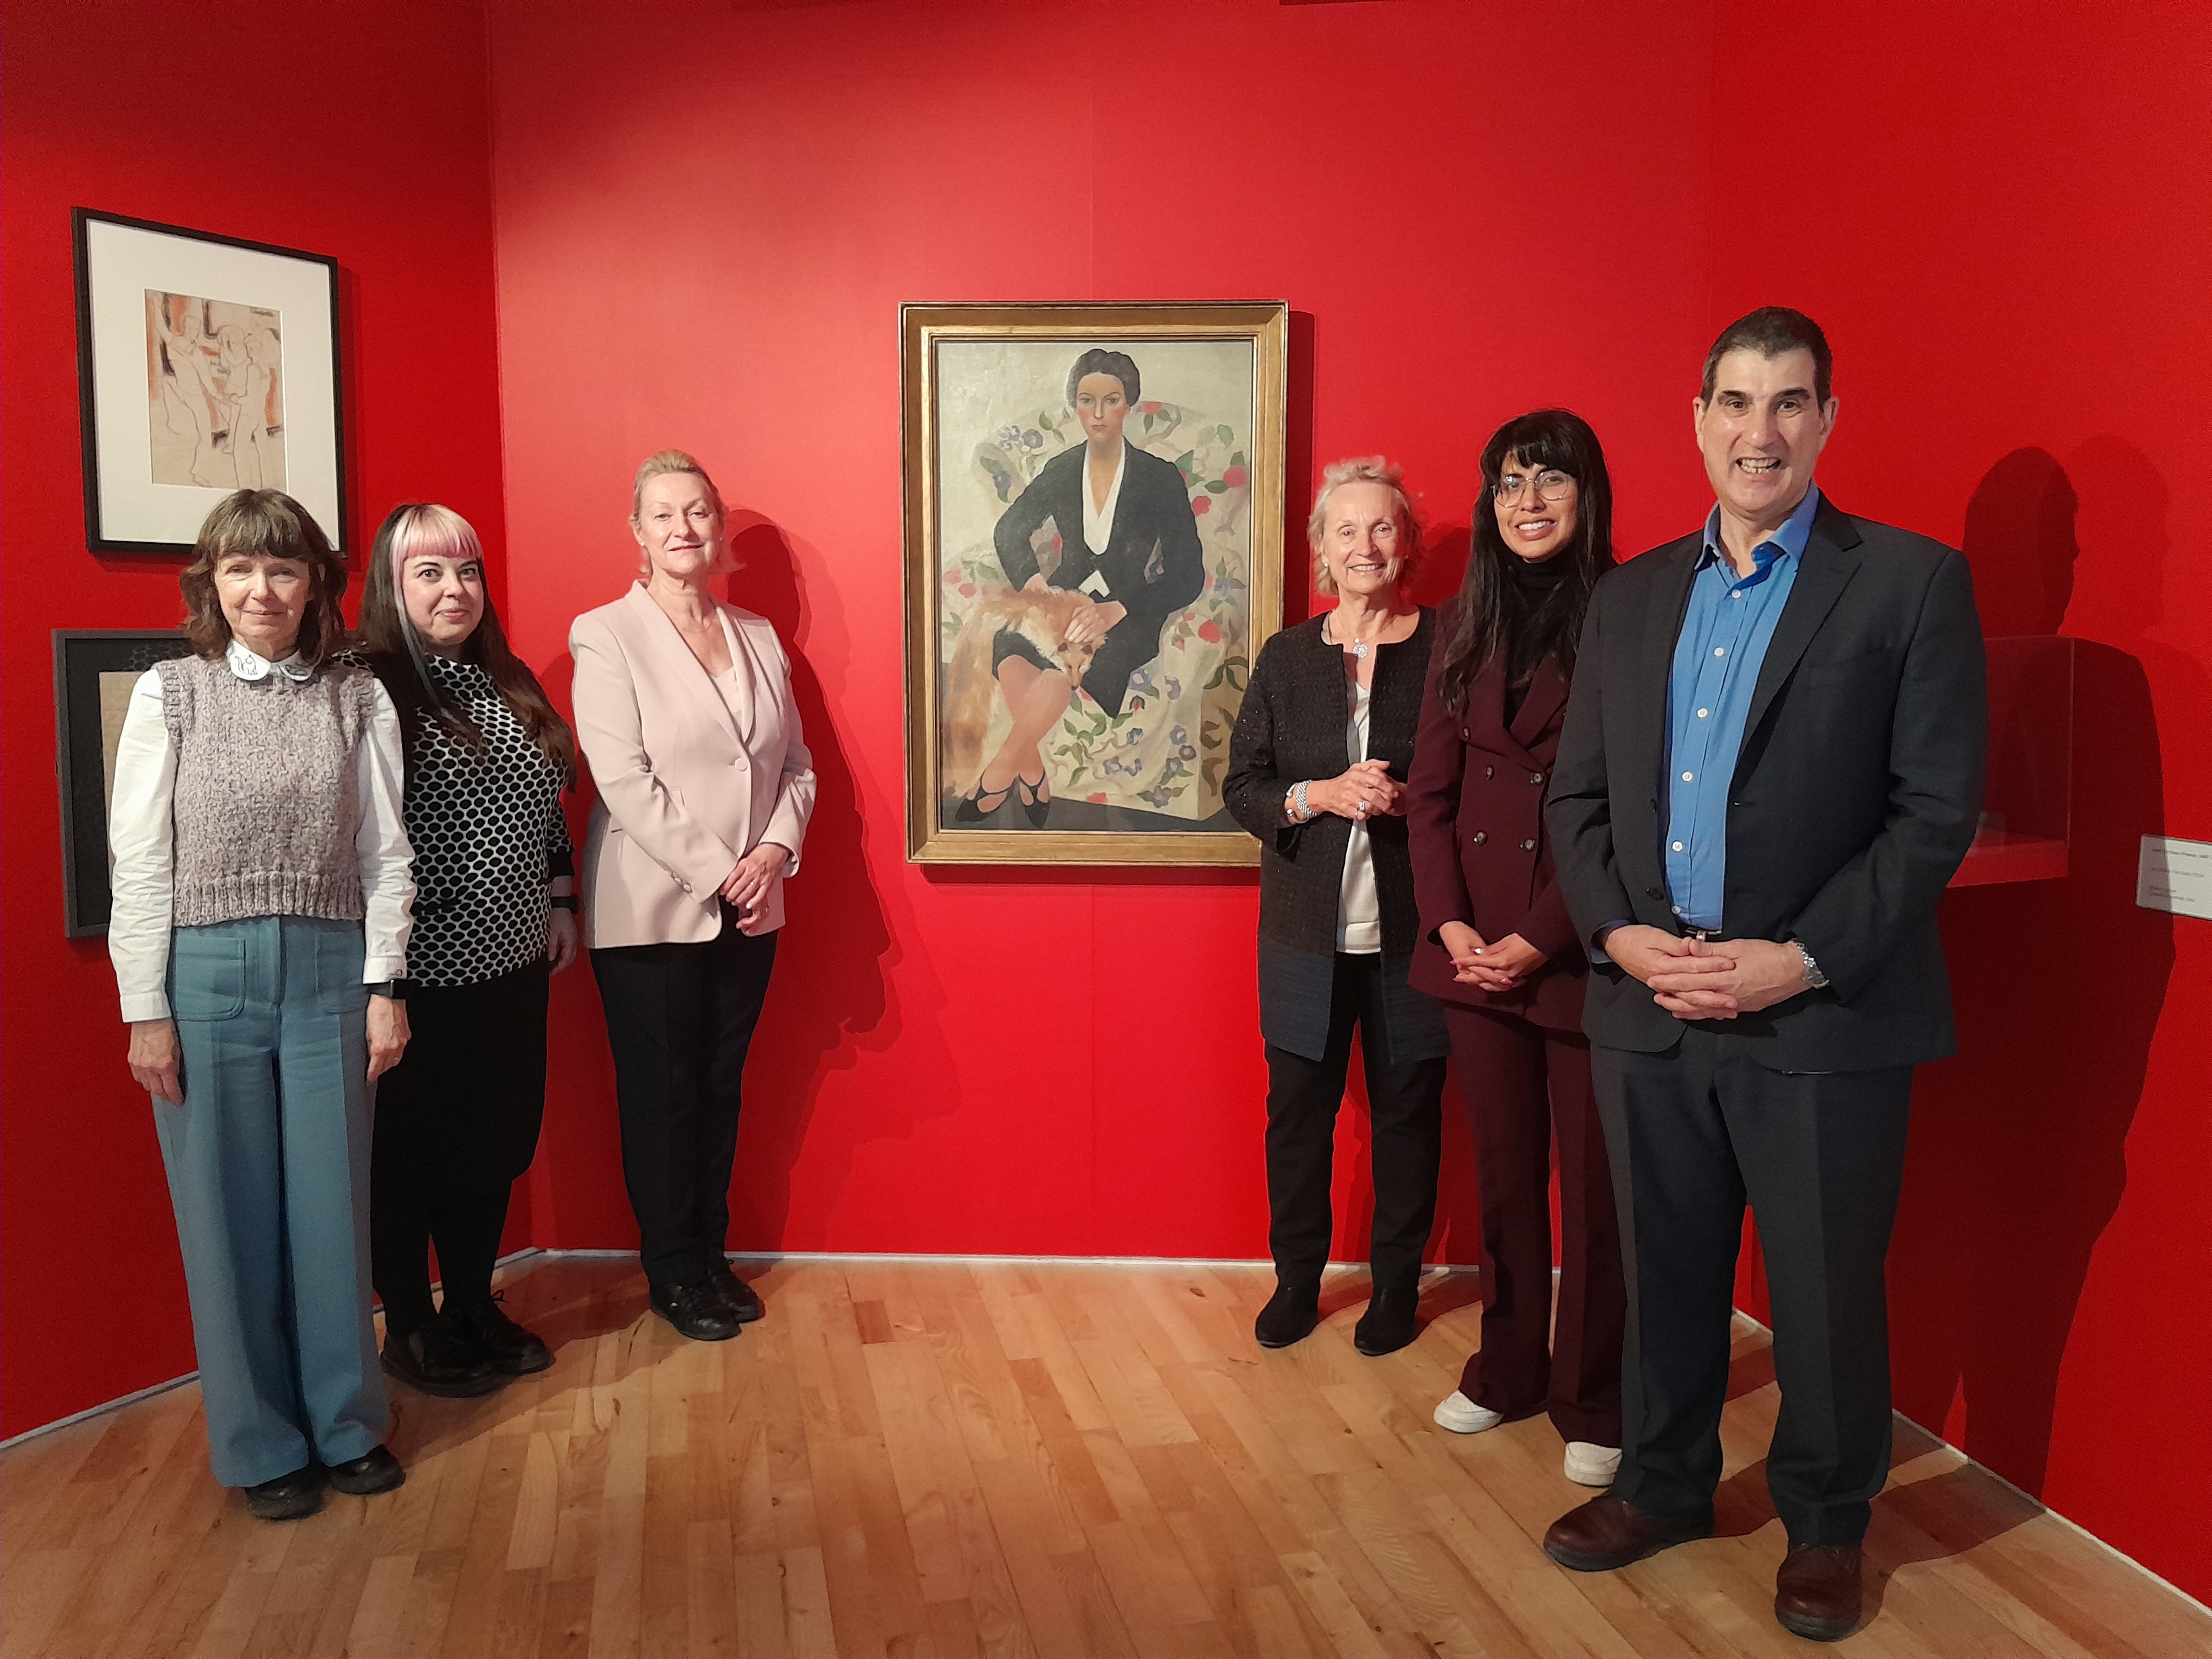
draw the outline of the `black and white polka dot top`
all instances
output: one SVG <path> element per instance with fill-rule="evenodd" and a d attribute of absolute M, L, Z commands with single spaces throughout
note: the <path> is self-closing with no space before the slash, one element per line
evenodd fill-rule
<path fill-rule="evenodd" d="M 466 710 L 487 740 L 481 756 L 433 720 L 422 720 L 407 735 L 403 816 L 414 856 L 415 925 L 407 951 L 410 980 L 432 986 L 466 985 L 513 971 L 543 956 L 548 935 L 547 882 L 574 872 L 573 848 L 560 806 L 561 775 L 498 693 L 489 673 L 477 665 L 428 656 L 428 675 L 441 694 Z"/>

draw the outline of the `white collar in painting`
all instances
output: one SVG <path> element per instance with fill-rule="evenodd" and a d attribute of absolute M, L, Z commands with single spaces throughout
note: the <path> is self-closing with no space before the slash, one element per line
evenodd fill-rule
<path fill-rule="evenodd" d="M 1126 439 L 1118 455 L 1113 478 L 1103 507 L 1094 507 L 1089 474 L 1089 458 L 1086 453 L 1079 470 L 1085 544 L 1094 556 L 1103 556 L 1109 545 L 1126 470 L 1129 447 Z"/>
<path fill-rule="evenodd" d="M 278 662 L 271 663 L 233 637 L 225 653 L 228 665 L 235 677 L 246 682 L 258 682 L 274 674 L 292 684 L 303 684 L 313 678 L 313 667 L 302 662 L 296 651 Z"/>

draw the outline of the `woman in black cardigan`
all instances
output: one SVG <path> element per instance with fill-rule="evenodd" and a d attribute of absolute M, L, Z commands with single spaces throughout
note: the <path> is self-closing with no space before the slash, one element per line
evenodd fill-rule
<path fill-rule="evenodd" d="M 1375 1205 L 1370 1255 L 1374 1294 L 1353 1334 L 1361 1353 L 1387 1354 L 1413 1340 L 1419 1267 L 1434 1212 L 1447 1038 L 1437 1006 L 1407 983 L 1418 925 L 1403 805 L 1435 619 L 1406 598 L 1402 583 L 1419 552 L 1419 528 L 1396 470 L 1376 457 L 1328 467 L 1309 526 L 1319 589 L 1338 595 L 1337 608 L 1271 639 L 1259 655 L 1232 738 L 1225 805 L 1263 844 L 1259 955 L 1261 1030 L 1269 1067 L 1267 1159 L 1276 1290 L 1255 1324 L 1262 1346 L 1287 1346 L 1312 1330 L 1332 1231 L 1330 1193 L 1334 1118 L 1345 1089 L 1353 1030 L 1360 1030 L 1371 1119 Z"/>

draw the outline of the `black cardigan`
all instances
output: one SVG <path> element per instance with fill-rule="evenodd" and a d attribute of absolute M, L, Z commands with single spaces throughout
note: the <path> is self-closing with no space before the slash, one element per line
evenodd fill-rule
<path fill-rule="evenodd" d="M 1095 573 L 1106 586 L 1105 598 L 1125 606 L 1127 615 L 1107 633 L 1082 681 L 1083 688 L 1111 716 L 1120 715 L 1131 675 L 1158 655 L 1164 624 L 1198 598 L 1204 583 L 1203 550 L 1186 483 L 1176 464 L 1127 444 L 1121 489 L 1104 554 L 1094 556 L 1084 540 L 1082 493 L 1087 445 L 1079 444 L 1047 463 L 995 524 L 994 535 L 995 554 L 1009 585 L 1018 589 L 1039 571 L 1030 538 L 1049 519 L 1061 539 L 1061 558 L 1047 583 L 1063 589 L 1077 589 Z"/>
<path fill-rule="evenodd" d="M 1284 823 L 1285 793 L 1297 781 L 1334 778 L 1347 769 L 1346 677 L 1341 647 L 1324 639 L 1322 617 L 1272 636 L 1258 656 L 1231 739 L 1224 805 L 1262 844 L 1260 927 L 1262 1031 L 1268 1042 L 1317 1058 L 1325 1036 L 1350 819 L 1323 813 L 1300 825 Z M 1442 1020 L 1432 1001 L 1405 986 L 1419 925 L 1406 818 L 1385 815 L 1368 821 L 1386 964 L 1386 1021 L 1392 1064 L 1432 1057 L 1445 1052 Z M 1401 784 L 1408 776 L 1435 629 L 1434 612 L 1423 608 L 1414 632 L 1404 641 L 1376 647 L 1370 695 L 1369 750 Z"/>

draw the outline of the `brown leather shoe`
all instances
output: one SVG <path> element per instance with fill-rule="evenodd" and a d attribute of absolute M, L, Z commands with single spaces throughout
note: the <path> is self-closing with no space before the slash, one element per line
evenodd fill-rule
<path fill-rule="evenodd" d="M 1813 1546 L 1792 1548 L 1778 1571 L 1775 1613 L 1778 1622 L 1793 1634 L 1815 1641 L 1834 1642 L 1850 1634 L 1859 1625 L 1862 1611 L 1862 1550 L 1858 1546 Z"/>
<path fill-rule="evenodd" d="M 1559 1518 L 1548 1530 L 1542 1543 L 1546 1553 L 1559 1565 L 1577 1571 L 1601 1571 L 1621 1567 L 1680 1543 L 1710 1536 L 1714 1529 L 1711 1515 L 1680 1518 L 1650 1516 L 1623 1500 L 1603 1495 L 1582 1504 Z"/>

